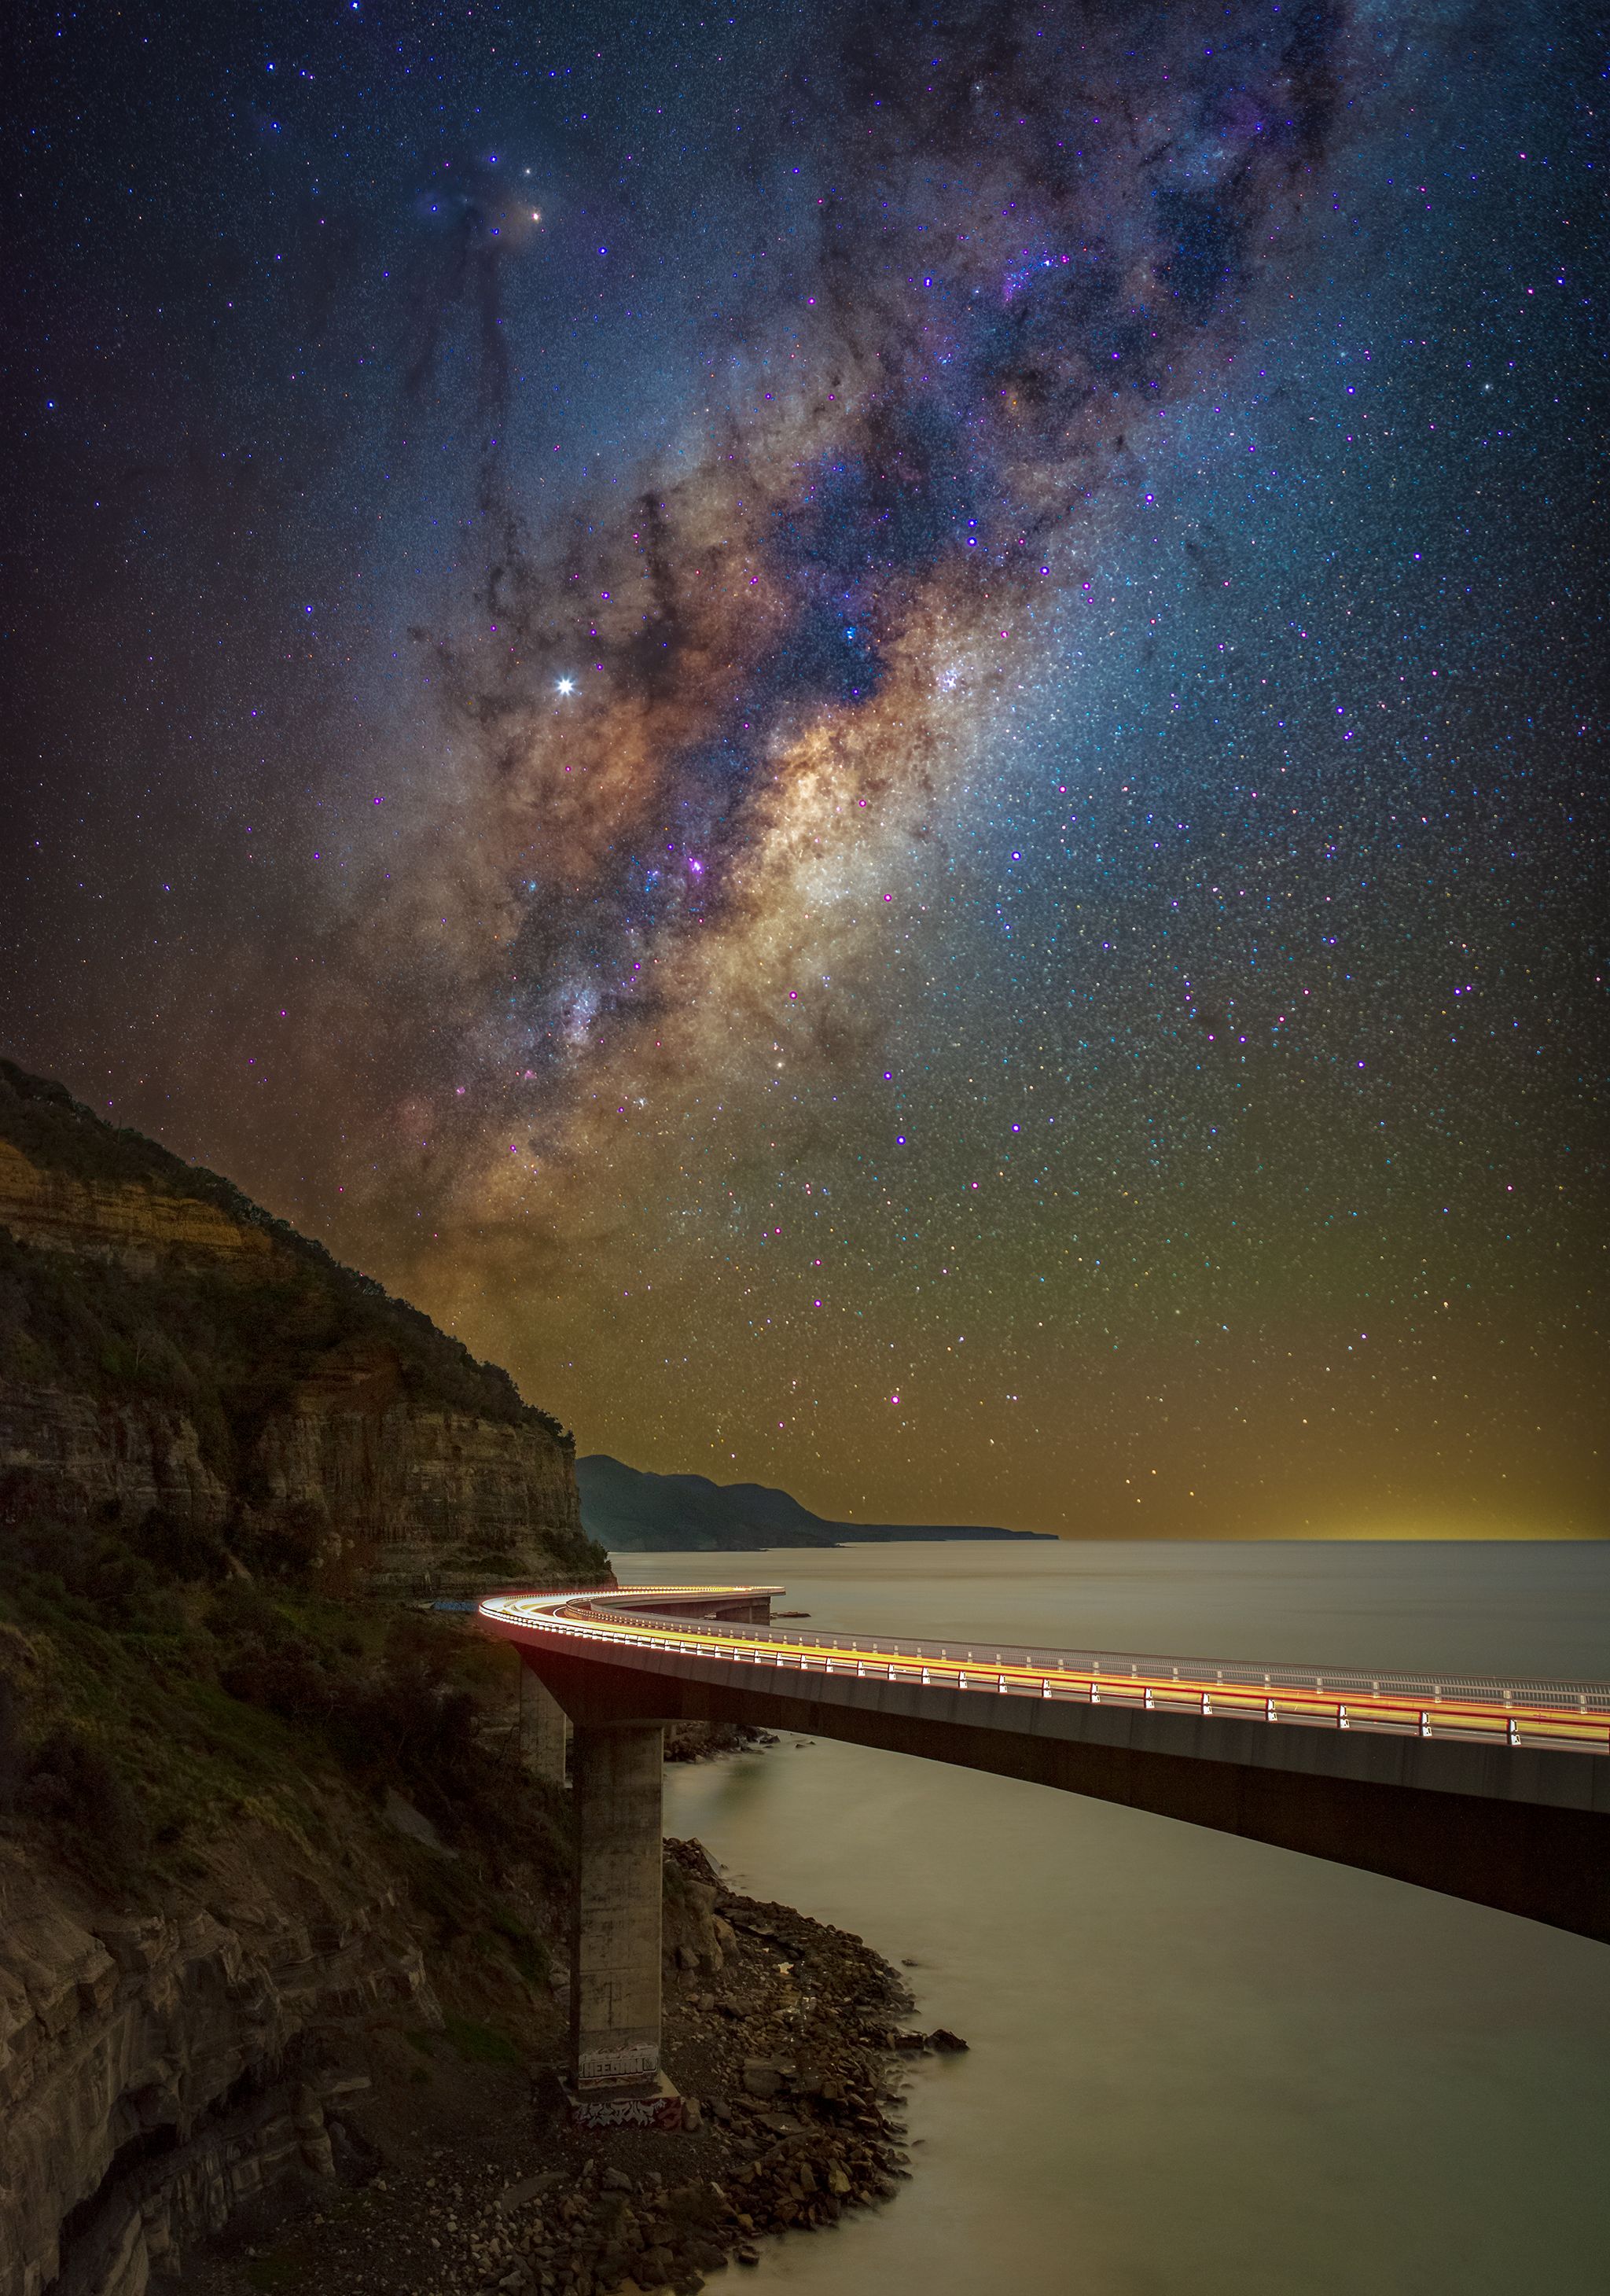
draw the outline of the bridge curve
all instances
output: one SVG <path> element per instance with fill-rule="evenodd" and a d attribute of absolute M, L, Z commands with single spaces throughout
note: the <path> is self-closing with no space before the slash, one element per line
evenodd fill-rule
<path fill-rule="evenodd" d="M 484 1628 L 510 1643 L 576 1725 L 579 1783 L 588 1741 L 612 1731 L 652 1732 L 671 1720 L 741 1723 L 845 1740 L 1039 1783 L 1362 1868 L 1610 1942 L 1610 1683 L 1529 1681 L 1361 1671 L 795 1631 L 770 1620 L 774 1587 L 666 1587 L 492 1596 L 478 1606 Z"/>

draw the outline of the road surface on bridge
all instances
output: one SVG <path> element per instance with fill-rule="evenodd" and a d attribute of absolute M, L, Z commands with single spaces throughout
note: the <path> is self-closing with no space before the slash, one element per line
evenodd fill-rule
<path fill-rule="evenodd" d="M 494 1595 L 479 1605 L 484 1626 L 511 1643 L 579 1726 L 674 1719 L 740 1722 L 830 1736 L 1056 1786 L 1372 1870 L 1610 1941 L 1610 1682 L 1549 1682 L 1009 1646 L 796 1629 L 769 1621 L 774 1587 L 642 1587 L 559 1594 Z"/>
<path fill-rule="evenodd" d="M 1400 1674 L 1111 1653 L 806 1633 L 688 1614 L 701 1604 L 734 1606 L 769 1600 L 783 1587 L 643 1587 L 601 1592 L 495 1597 L 480 1604 L 481 1615 L 496 1627 L 625 1652 L 677 1652 L 731 1666 L 761 1666 L 835 1677 L 1189 1715 L 1343 1730 L 1369 1730 L 1471 1744 L 1610 1753 L 1610 1682 L 1565 1683 Z"/>

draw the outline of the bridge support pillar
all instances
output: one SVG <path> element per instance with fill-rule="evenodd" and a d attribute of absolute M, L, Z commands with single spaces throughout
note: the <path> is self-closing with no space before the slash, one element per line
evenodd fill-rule
<path fill-rule="evenodd" d="M 574 1744 L 573 1779 L 578 1853 L 572 1914 L 570 2090 L 573 2116 L 584 2126 L 680 2126 L 681 2102 L 661 2073 L 662 1825 L 663 1723 L 576 1724 Z"/>
<path fill-rule="evenodd" d="M 519 1718 L 520 1758 L 525 1767 L 548 1783 L 562 1788 L 567 1779 L 567 1754 L 571 1727 L 568 1717 L 533 1669 L 522 1664 L 520 1670 Z"/>

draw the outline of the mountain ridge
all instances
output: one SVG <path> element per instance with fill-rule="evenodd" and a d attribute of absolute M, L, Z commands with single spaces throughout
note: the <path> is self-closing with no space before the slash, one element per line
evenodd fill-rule
<path fill-rule="evenodd" d="M 606 1453 L 578 1457 L 576 1467 L 583 1523 L 590 1537 L 614 1552 L 656 1551 L 722 1552 L 768 1547 L 823 1548 L 842 1546 L 974 1539 L 1013 1541 L 1048 1538 L 1055 1535 L 976 1525 L 904 1525 L 845 1522 L 818 1516 L 786 1490 L 748 1481 L 724 1485 L 696 1473 L 663 1473 L 634 1469 Z"/>

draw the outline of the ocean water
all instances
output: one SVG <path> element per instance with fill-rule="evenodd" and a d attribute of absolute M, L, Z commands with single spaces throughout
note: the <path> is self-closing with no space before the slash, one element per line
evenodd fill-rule
<path fill-rule="evenodd" d="M 701 1838 L 739 1886 L 856 1931 L 908 1971 L 922 2023 L 950 2025 L 971 2043 L 966 2057 L 920 2062 L 911 2084 L 913 2179 L 890 2208 L 772 2247 L 746 2283 L 808 2296 L 1607 2296 L 1610 2284 L 1610 1948 L 1345 1868 L 1044 1789 L 843 1744 L 789 1740 L 775 1749 L 667 1773 L 667 1830 Z M 1610 1546 L 965 1545 L 619 1560 L 623 1579 L 779 1581 L 818 1624 L 850 1629 L 1219 1657 L 1610 1677 Z"/>

